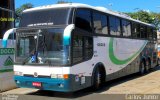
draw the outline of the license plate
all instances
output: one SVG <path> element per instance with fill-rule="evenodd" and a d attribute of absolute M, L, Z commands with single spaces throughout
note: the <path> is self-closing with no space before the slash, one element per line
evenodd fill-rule
<path fill-rule="evenodd" d="M 41 87 L 43 85 L 39 82 L 33 82 L 32 85 L 36 87 Z"/>

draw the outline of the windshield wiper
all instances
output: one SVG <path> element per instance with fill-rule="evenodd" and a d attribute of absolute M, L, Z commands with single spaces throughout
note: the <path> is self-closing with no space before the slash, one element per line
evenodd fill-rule
<path fill-rule="evenodd" d="M 31 56 L 29 56 L 24 59 L 26 60 L 23 60 L 22 65 L 25 65 L 28 60 L 30 57 Z"/>

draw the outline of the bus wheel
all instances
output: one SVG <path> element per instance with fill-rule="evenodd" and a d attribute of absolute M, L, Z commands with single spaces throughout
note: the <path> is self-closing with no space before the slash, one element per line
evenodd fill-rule
<path fill-rule="evenodd" d="M 145 74 L 146 68 L 144 61 L 143 61 L 140 63 L 140 67 L 139 71 L 140 75 L 141 75 Z"/>
<path fill-rule="evenodd" d="M 148 71 L 149 73 L 152 69 L 151 64 L 151 60 L 149 58 L 148 63 Z"/>
<path fill-rule="evenodd" d="M 93 87 L 94 90 L 98 90 L 99 89 L 102 82 L 102 78 L 101 75 L 102 75 L 99 68 L 96 68 L 96 70 L 94 74 Z"/>
<path fill-rule="evenodd" d="M 159 66 L 160 64 L 160 59 L 158 57 L 157 62 L 157 66 Z"/>

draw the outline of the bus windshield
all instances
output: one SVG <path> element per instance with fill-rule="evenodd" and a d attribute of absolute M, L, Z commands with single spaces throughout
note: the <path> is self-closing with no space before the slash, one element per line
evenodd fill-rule
<path fill-rule="evenodd" d="M 29 11 L 23 13 L 21 18 L 20 27 L 26 27 L 39 26 L 43 26 L 47 25 L 45 26 L 50 25 L 48 26 L 57 25 L 67 25 L 69 20 L 69 17 L 71 12 L 71 8 L 54 8 L 50 9 L 45 9 L 41 10 Z"/>
<path fill-rule="evenodd" d="M 17 63 L 28 64 L 48 64 L 56 66 L 64 65 L 68 65 L 70 62 L 69 52 L 69 48 L 68 44 L 66 47 L 63 43 L 63 33 L 64 29 L 55 29 L 50 28 L 48 29 L 44 29 L 31 31 L 19 32 L 17 34 L 17 40 L 18 40 L 16 44 L 16 61 Z"/>

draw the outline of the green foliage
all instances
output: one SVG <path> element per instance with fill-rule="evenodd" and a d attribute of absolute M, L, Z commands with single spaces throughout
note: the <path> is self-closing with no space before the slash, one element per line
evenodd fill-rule
<path fill-rule="evenodd" d="M 160 25 L 160 13 L 150 12 L 145 11 L 141 10 L 137 11 L 139 12 L 135 12 L 131 13 L 131 12 L 125 14 L 127 14 L 133 18 L 134 19 L 140 20 L 140 21 L 148 23 L 153 24 L 158 28 Z"/>
<path fill-rule="evenodd" d="M 18 8 L 17 8 L 15 12 L 16 12 L 16 20 L 15 18 L 16 27 L 20 26 L 19 25 L 20 19 L 20 17 L 23 11 L 27 9 L 35 7 L 32 5 L 34 4 L 29 3 L 25 3 L 27 4 L 24 4 Z"/>
<path fill-rule="evenodd" d="M 27 4 L 24 4 L 20 7 L 16 9 L 16 14 L 19 16 L 21 16 L 22 12 L 27 9 L 32 8 L 33 8 L 33 4 L 29 3 L 25 3 Z"/>

